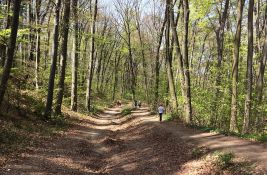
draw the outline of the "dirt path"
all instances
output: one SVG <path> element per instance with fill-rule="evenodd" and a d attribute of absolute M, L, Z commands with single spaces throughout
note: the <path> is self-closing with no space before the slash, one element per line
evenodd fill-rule
<path fill-rule="evenodd" d="M 193 148 L 201 146 L 208 147 L 209 151 L 220 150 L 229 150 L 235 153 L 240 157 L 248 158 L 250 160 L 259 164 L 258 174 L 264 174 L 263 171 L 267 172 L 266 168 L 267 160 L 266 145 L 260 145 L 247 141 L 236 138 L 209 133 L 203 133 L 189 129 L 171 122 L 163 123 L 158 123 L 158 117 L 151 115 L 147 108 L 143 108 L 133 111 L 131 116 L 124 117 L 120 115 L 122 108 L 109 108 L 98 116 L 91 117 L 85 116 L 68 111 L 69 114 L 75 119 L 77 124 L 66 133 L 37 148 L 30 148 L 24 153 L 14 160 L 11 160 L 4 168 L 0 170 L 0 174 L 9 175 L 52 175 L 56 174 L 60 175 L 77 174 L 112 174 L 116 175 L 121 174 L 184 174 L 216 174 L 216 169 L 210 165 L 195 158 L 192 152 Z"/>
<path fill-rule="evenodd" d="M 256 163 L 258 169 L 267 173 L 267 146 L 266 144 L 254 142 L 246 140 L 231 136 L 225 136 L 221 134 L 215 133 L 205 133 L 198 130 L 191 129 L 183 126 L 181 124 L 177 124 L 173 122 L 168 123 L 163 123 L 165 124 L 160 126 L 163 127 L 167 130 L 175 134 L 176 136 L 193 143 L 199 146 L 208 147 L 212 151 L 217 151 L 232 152 L 238 157 L 242 158 L 247 161 Z"/>

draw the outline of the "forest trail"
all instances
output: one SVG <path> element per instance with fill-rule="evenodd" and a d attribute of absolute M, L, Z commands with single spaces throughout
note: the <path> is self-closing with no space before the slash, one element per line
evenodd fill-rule
<path fill-rule="evenodd" d="M 267 160 L 267 151 L 266 146 L 232 137 L 228 137 L 211 133 L 204 133 L 178 125 L 173 122 L 167 122 L 159 123 L 157 116 L 151 115 L 148 108 L 143 108 L 132 111 L 131 116 L 121 116 L 122 107 L 109 108 L 97 116 L 90 117 L 68 111 L 67 112 L 77 123 L 68 131 L 60 136 L 55 138 L 51 141 L 44 143 L 37 148 L 28 148 L 28 150 L 17 158 L 8 162 L 4 168 L 0 170 L 0 174 L 9 175 L 39 175 L 56 174 L 60 175 L 75 174 L 112 174 L 116 175 L 121 174 L 179 174 L 183 175 L 192 174 L 211 174 L 213 170 L 204 164 L 196 161 L 192 154 L 193 148 L 204 146 L 208 148 L 207 154 L 212 151 L 230 151 L 234 153 L 239 157 L 243 157 L 247 160 L 258 163 L 263 172 L 267 172 L 266 168 Z"/>

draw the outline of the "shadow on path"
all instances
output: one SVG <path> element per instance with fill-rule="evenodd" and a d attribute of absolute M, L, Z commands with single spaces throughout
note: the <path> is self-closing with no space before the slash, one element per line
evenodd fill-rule
<path fill-rule="evenodd" d="M 88 174 L 112 174 L 116 175 L 121 174 L 134 175 L 139 174 L 160 175 L 187 174 L 187 172 L 182 173 L 186 164 L 196 159 L 192 154 L 193 148 L 204 146 L 210 148 L 200 156 L 206 155 L 211 151 L 218 150 L 223 151 L 228 150 L 233 152 L 242 157 L 248 157 L 248 160 L 259 162 L 260 165 L 266 165 L 266 146 L 232 137 L 228 137 L 217 134 L 199 132 L 171 122 L 158 123 L 158 117 L 151 114 L 148 108 L 135 109 L 130 116 L 121 116 L 122 107 L 115 107 L 113 108 L 108 108 L 100 114 L 96 116 L 87 116 L 76 113 L 70 111 L 66 111 L 75 123 L 73 127 L 65 133 L 54 138 L 50 142 L 45 142 L 40 146 L 30 148 L 24 153 L 8 162 L 7 166 L 0 170 L 0 174 L 7 175 L 38 175 L 43 175 L 52 174 L 62 175 L 75 174 L 79 175 Z"/>

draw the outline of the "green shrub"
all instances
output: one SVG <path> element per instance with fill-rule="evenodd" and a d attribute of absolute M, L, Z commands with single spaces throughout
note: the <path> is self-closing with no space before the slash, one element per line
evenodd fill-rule
<path fill-rule="evenodd" d="M 173 120 L 178 118 L 179 114 L 176 112 L 172 112 L 174 113 L 168 113 L 163 115 L 163 120 L 166 121 L 173 121 Z"/>
<path fill-rule="evenodd" d="M 218 166 L 223 167 L 221 168 L 226 168 L 230 166 L 233 162 L 234 154 L 232 153 L 220 153 L 216 156 L 218 156 L 217 158 L 217 162 L 216 162 Z"/>
<path fill-rule="evenodd" d="M 244 135 L 241 135 L 242 138 L 244 138 L 257 141 L 263 142 L 267 142 L 267 134 L 248 134 Z"/>
<path fill-rule="evenodd" d="M 133 109 L 134 108 L 124 108 L 121 113 L 122 116 L 126 116 L 130 114 L 131 114 L 131 113 Z"/>

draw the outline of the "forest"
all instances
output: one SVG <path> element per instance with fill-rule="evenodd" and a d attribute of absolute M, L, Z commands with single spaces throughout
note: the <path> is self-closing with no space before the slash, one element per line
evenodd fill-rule
<path fill-rule="evenodd" d="M 6 120 L 4 116 L 15 115 L 21 116 L 34 115 L 40 120 L 48 121 L 58 117 L 64 117 L 64 110 L 68 110 L 86 115 L 93 115 L 103 108 L 116 102 L 129 103 L 140 101 L 156 114 L 161 103 L 166 110 L 165 116 L 170 120 L 178 121 L 192 127 L 211 129 L 240 136 L 251 135 L 267 141 L 267 87 L 266 83 L 267 35 L 267 0 L 139 0 L 0 0 L 0 102 L 1 110 L 0 121 Z M 1 127 L 5 125 L 0 122 Z"/>

